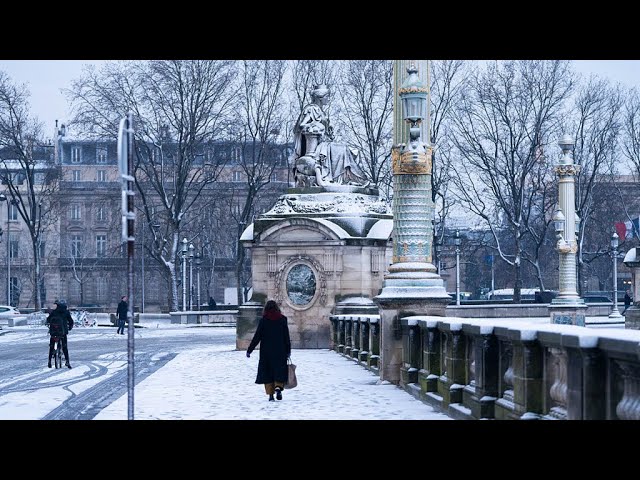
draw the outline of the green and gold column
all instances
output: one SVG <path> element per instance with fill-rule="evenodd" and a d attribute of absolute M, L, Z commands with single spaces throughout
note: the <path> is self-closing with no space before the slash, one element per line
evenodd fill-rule
<path fill-rule="evenodd" d="M 380 308 L 381 322 L 381 334 L 380 373 L 381 379 L 399 384 L 402 354 L 400 318 L 411 315 L 425 315 L 444 316 L 446 306 L 452 298 L 446 293 L 443 281 L 432 262 L 432 220 L 434 216 L 434 206 L 431 194 L 431 147 L 428 143 L 428 107 L 407 101 L 402 109 L 403 98 L 425 96 L 429 105 L 429 89 L 419 76 L 419 62 L 396 61 L 394 65 L 395 102 L 394 107 L 394 145 L 392 149 L 392 160 L 394 195 L 393 200 L 393 262 L 385 275 L 382 291 L 374 300 Z M 423 71 L 427 70 L 428 63 L 423 61 Z M 405 119 L 411 123 L 410 128 Z"/>

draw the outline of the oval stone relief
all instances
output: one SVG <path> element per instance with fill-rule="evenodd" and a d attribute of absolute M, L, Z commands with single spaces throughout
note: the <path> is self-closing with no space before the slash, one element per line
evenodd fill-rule
<path fill-rule="evenodd" d="M 288 296 L 292 303 L 296 305 L 307 305 L 313 298 L 316 291 L 316 279 L 313 270 L 308 266 L 304 264 L 299 264 L 292 267 L 287 275 L 286 284 L 286 288 Z"/>

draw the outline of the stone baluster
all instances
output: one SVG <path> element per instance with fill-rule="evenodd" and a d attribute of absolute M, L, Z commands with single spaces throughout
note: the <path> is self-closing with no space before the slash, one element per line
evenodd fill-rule
<path fill-rule="evenodd" d="M 550 410 L 549 416 L 553 418 L 562 419 L 567 419 L 567 396 L 568 392 L 567 379 L 567 355 L 564 349 L 554 348 L 550 348 L 549 353 L 551 356 L 553 375 L 554 380 L 549 390 L 549 395 L 554 405 Z"/>
<path fill-rule="evenodd" d="M 352 335 L 352 348 L 350 354 L 352 358 L 358 359 L 360 350 L 360 317 L 352 317 L 352 326 L 353 330 Z"/>
<path fill-rule="evenodd" d="M 623 395 L 616 407 L 615 412 L 618 419 L 623 420 L 640 420 L 640 366 L 636 361 L 635 363 L 619 360 L 617 362 L 622 372 L 622 376 L 624 383 Z"/>
<path fill-rule="evenodd" d="M 346 327 L 345 330 L 345 345 L 343 353 L 347 356 L 351 356 L 351 351 L 353 347 L 353 339 L 352 335 L 353 329 L 353 317 L 350 316 L 345 318 L 345 323 Z"/>
<path fill-rule="evenodd" d="M 418 374 L 418 379 L 420 384 L 423 397 L 432 392 L 437 392 L 437 382 L 441 372 L 440 362 L 441 350 L 440 342 L 441 334 L 438 328 L 438 322 L 430 320 L 422 320 L 418 322 L 422 330 L 422 363 L 423 367 Z"/>
<path fill-rule="evenodd" d="M 361 350 L 359 356 L 359 361 L 364 364 L 367 365 L 368 356 L 370 355 L 369 346 L 370 326 L 370 322 L 368 317 L 364 317 L 360 319 L 361 345 Z"/>
<path fill-rule="evenodd" d="M 471 410 L 471 417 L 476 419 L 495 418 L 495 405 L 498 395 L 498 378 L 500 374 L 498 340 L 493 333 L 493 325 L 475 325 L 463 325 L 463 331 L 472 342 L 472 355 L 469 368 L 470 372 L 470 380 L 463 394 L 463 404 Z"/>
<path fill-rule="evenodd" d="M 370 321 L 371 326 L 370 331 L 370 346 L 371 352 L 368 358 L 368 365 L 370 369 L 375 370 L 379 369 L 380 342 L 380 329 L 379 318 L 375 318 Z"/>
<path fill-rule="evenodd" d="M 438 381 L 438 392 L 442 397 L 442 407 L 446 408 L 451 404 L 462 402 L 462 393 L 465 381 L 465 338 L 462 334 L 462 325 L 458 323 L 441 322 L 438 327 L 446 336 L 444 365 L 445 371 Z"/>
<path fill-rule="evenodd" d="M 510 338 L 508 334 L 508 328 L 502 327 L 496 327 L 494 330 L 499 342 L 499 388 L 498 392 L 500 397 L 495 403 L 495 419 L 511 419 L 514 409 L 514 385 L 513 352 L 513 346 Z"/>
<path fill-rule="evenodd" d="M 344 317 L 340 317 L 338 321 L 338 353 L 344 353 L 345 349 L 346 329 L 346 322 Z"/>
<path fill-rule="evenodd" d="M 331 333 L 331 349 L 337 352 L 338 350 L 338 328 L 339 328 L 338 324 L 338 320 L 337 316 L 333 315 L 331 317 L 330 315 Z"/>

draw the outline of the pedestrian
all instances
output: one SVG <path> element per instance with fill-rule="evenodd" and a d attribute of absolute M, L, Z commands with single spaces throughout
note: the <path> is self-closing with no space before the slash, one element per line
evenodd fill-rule
<path fill-rule="evenodd" d="M 216 303 L 213 297 L 211 296 L 210 295 L 208 302 L 208 306 L 210 310 L 214 310 L 216 307 Z"/>
<path fill-rule="evenodd" d="M 117 307 L 118 326 L 117 333 L 124 335 L 124 328 L 128 313 L 128 309 L 127 296 L 123 295 Z"/>
<path fill-rule="evenodd" d="M 266 302 L 256 331 L 246 353 L 247 359 L 259 343 L 260 345 L 260 354 L 257 375 L 255 383 L 264 385 L 266 393 L 269 397 L 269 401 L 274 401 L 274 392 L 277 400 L 282 400 L 282 391 L 287 380 L 288 373 L 287 360 L 291 353 L 291 341 L 287 321 L 287 317 L 282 314 L 278 305 L 273 299 Z"/>
<path fill-rule="evenodd" d="M 51 360 L 54 354 L 55 338 L 60 336 L 65 360 L 65 365 L 70 369 L 72 368 L 70 364 L 67 341 L 67 334 L 73 327 L 73 319 L 69 311 L 65 300 L 59 299 L 54 302 L 55 308 L 46 318 L 45 325 L 49 328 L 50 340 L 49 344 L 48 367 L 51 368 Z"/>
<path fill-rule="evenodd" d="M 628 289 L 625 293 L 624 302 L 624 309 L 622 313 L 624 316 L 624 314 L 629 307 L 631 306 L 632 300 L 631 295 L 630 297 L 630 292 Z"/>

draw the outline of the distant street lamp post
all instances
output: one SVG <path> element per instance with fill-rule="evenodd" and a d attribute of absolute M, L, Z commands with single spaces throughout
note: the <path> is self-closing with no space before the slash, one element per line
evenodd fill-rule
<path fill-rule="evenodd" d="M 188 248 L 189 250 L 189 256 L 188 260 L 189 266 L 189 310 L 192 311 L 193 309 L 193 266 L 194 250 L 195 248 L 193 244 L 191 243 Z"/>
<path fill-rule="evenodd" d="M 196 265 L 197 279 L 197 306 L 198 306 L 197 310 L 199 311 L 201 310 L 200 283 L 200 270 L 202 262 L 202 260 L 200 254 L 196 254 L 195 261 Z"/>
<path fill-rule="evenodd" d="M 616 232 L 614 232 L 611 238 L 611 242 L 613 265 L 613 308 L 609 318 L 623 318 L 618 309 L 617 292 L 617 263 L 619 238 Z"/>
<path fill-rule="evenodd" d="M 10 247 L 9 242 L 10 238 L 9 231 L 9 217 L 10 203 L 7 198 L 4 194 L 0 194 L 0 202 L 7 202 L 7 212 L 6 235 L 6 250 L 7 272 L 7 290 L 6 288 L 7 296 L 7 305 L 11 305 L 10 284 Z"/>
<path fill-rule="evenodd" d="M 456 305 L 459 306 L 460 304 L 460 279 L 459 258 L 461 241 L 458 230 L 456 230 L 455 235 L 454 243 L 456 248 L 455 247 L 456 259 Z"/>
<path fill-rule="evenodd" d="M 186 311 L 187 307 L 186 284 L 187 283 L 186 276 L 186 263 L 188 246 L 188 242 L 186 238 L 183 238 L 182 245 L 182 252 L 181 250 L 182 258 L 182 311 Z"/>

